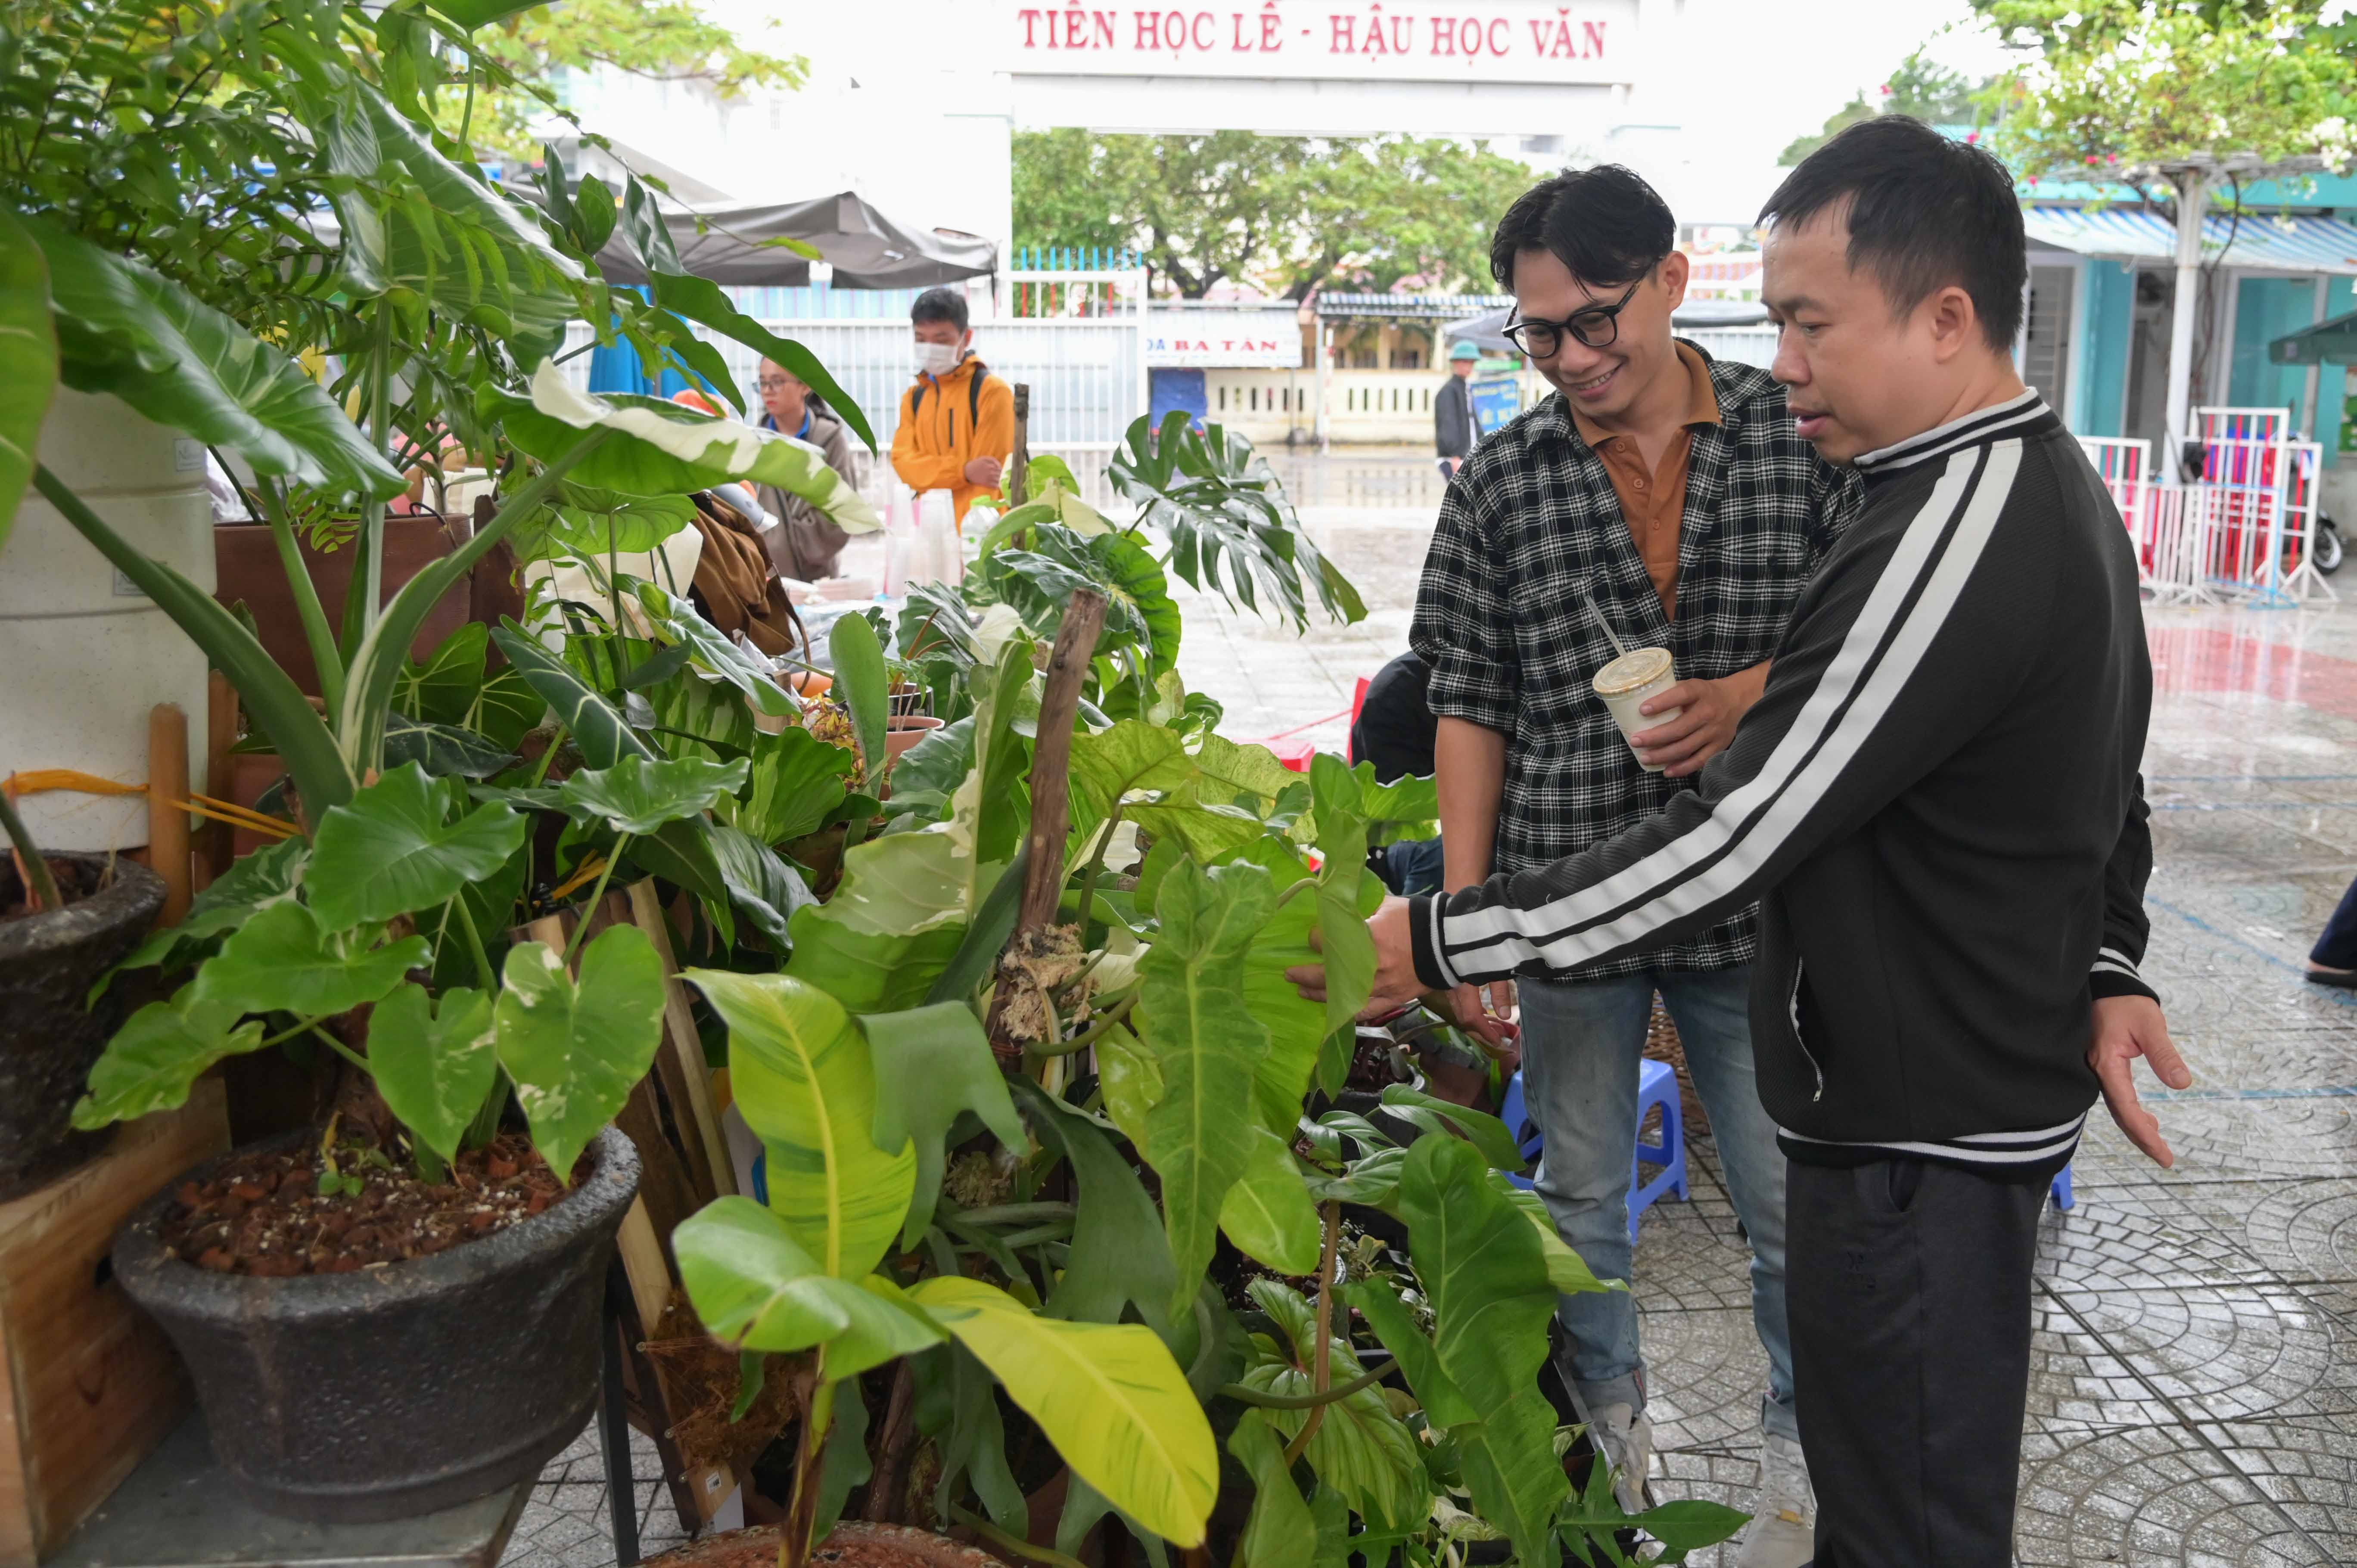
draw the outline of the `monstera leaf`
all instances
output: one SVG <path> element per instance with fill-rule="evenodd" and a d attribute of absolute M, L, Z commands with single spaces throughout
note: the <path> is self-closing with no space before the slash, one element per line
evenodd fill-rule
<path fill-rule="evenodd" d="M 455 1160 L 466 1134 L 496 1082 L 495 1033 L 492 998 L 463 986 L 447 991 L 436 1004 L 421 985 L 404 984 L 375 1007 L 369 1021 L 369 1061 L 378 1090 L 396 1117 L 422 1142 L 447 1161 Z"/>
<path fill-rule="evenodd" d="M 823 1375 L 831 1380 L 850 1377 L 875 1365 L 939 1345 L 947 1336 L 925 1313 L 912 1309 L 887 1280 L 872 1275 L 863 1281 L 840 1277 L 822 1268 L 803 1248 L 791 1223 L 748 1197 L 728 1195 L 676 1226 L 672 1244 L 684 1286 L 703 1325 L 715 1337 L 753 1351 L 792 1352 L 824 1347 Z"/>
<path fill-rule="evenodd" d="M 1187 861 L 1164 880 L 1157 905 L 1161 935 L 1141 961 L 1140 1035 L 1161 1071 L 1163 1093 L 1146 1112 L 1147 1157 L 1161 1180 L 1167 1226 L 1180 1283 L 1171 1310 L 1186 1311 L 1211 1256 L 1217 1221 L 1229 1190 L 1248 1170 L 1254 1155 L 1253 1075 L 1268 1050 L 1268 1030 L 1251 1014 L 1240 983 L 1245 955 L 1274 906 L 1272 881 L 1262 868 L 1243 863 L 1204 871 Z"/>
<path fill-rule="evenodd" d="M 870 1047 L 843 1007 L 825 993 L 786 975 L 688 970 L 681 977 L 699 989 L 729 1027 L 730 1085 L 736 1106 L 767 1149 L 770 1204 L 795 1240 L 823 1272 L 839 1279 L 856 1280 L 876 1266 L 900 1230 L 913 1191 L 917 1155 L 906 1136 L 888 1152 L 876 1142 L 879 1094 Z"/>
<path fill-rule="evenodd" d="M 115 1034 L 91 1071 L 88 1092 L 73 1106 L 72 1125 L 86 1131 L 184 1105 L 197 1078 L 222 1058 L 259 1049 L 264 1039 L 262 1022 L 237 1023 L 245 1009 L 236 1002 L 204 1001 L 188 986 L 170 999 L 143 1005 Z"/>
<path fill-rule="evenodd" d="M 452 820 L 453 807 L 464 801 L 459 792 L 412 762 L 389 773 L 323 814 L 307 881 L 312 909 L 331 929 L 385 920 L 443 904 L 469 884 L 488 878 L 521 849 L 529 830 L 528 821 L 500 802 L 484 804 Z"/>
<path fill-rule="evenodd" d="M 1146 1529 L 1182 1547 L 1200 1546 L 1218 1488 L 1218 1457 L 1208 1422 L 1182 1371 L 1157 1335 L 1143 1326 L 1069 1322 L 1035 1314 L 1001 1291 L 970 1278 L 942 1275 L 922 1280 L 908 1295 L 997 1377 L 1012 1401 L 1032 1417 L 1077 1475 Z"/>
<path fill-rule="evenodd" d="M 579 954 L 579 981 L 568 974 L 559 955 L 544 944 L 525 940 L 510 949 L 495 1008 L 495 1039 L 498 1059 L 515 1081 L 517 1099 L 526 1114 L 534 1145 L 561 1180 L 569 1180 L 575 1161 L 602 1127 L 613 1119 L 651 1066 L 661 1041 L 664 1000 L 662 963 L 646 936 L 634 926 L 615 925 L 590 940 Z"/>

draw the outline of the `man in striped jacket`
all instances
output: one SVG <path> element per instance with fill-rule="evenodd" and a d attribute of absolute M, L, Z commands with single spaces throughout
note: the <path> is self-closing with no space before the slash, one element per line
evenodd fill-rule
<path fill-rule="evenodd" d="M 1578 854 L 1439 897 L 1390 900 L 1375 918 L 1378 1006 L 1426 990 L 1551 972 L 1675 940 L 1756 898 L 1761 928 L 1749 1004 L 1760 1091 L 1789 1159 L 1787 1273 L 1801 1436 L 1818 1498 L 1815 1568 L 2007 1568 L 2028 1377 L 2032 1254 L 2047 1179 L 2069 1159 L 2099 1089 L 2127 1135 L 2164 1166 L 2171 1157 L 2130 1076 L 2139 1055 L 2173 1088 L 2190 1082 L 2141 976 L 2150 843 L 2138 770 L 2151 693 L 2134 560 L 2116 512 L 2075 443 L 2011 362 L 2026 278 L 2023 227 L 2010 177 L 1994 156 L 1895 115 L 1846 130 L 1796 169 L 1768 204 L 1765 298 L 1782 332 L 1775 366 L 1801 435 L 1866 478 L 1867 502 L 1801 596 L 1760 698 L 1690 791 L 1637 826 Z"/>

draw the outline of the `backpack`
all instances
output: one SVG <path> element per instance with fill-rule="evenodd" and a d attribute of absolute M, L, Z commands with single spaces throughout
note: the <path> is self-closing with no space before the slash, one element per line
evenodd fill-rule
<path fill-rule="evenodd" d="M 979 397 L 985 381 L 991 378 L 986 371 L 969 378 L 969 433 L 978 428 L 978 412 Z M 920 381 L 915 388 L 910 411 L 912 422 L 920 412 L 928 387 Z"/>

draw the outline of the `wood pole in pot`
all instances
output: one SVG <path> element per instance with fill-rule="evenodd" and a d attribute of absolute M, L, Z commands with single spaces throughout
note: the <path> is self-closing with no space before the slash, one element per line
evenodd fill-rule
<path fill-rule="evenodd" d="M 1028 433 L 1030 396 L 1028 383 L 1016 383 L 1013 388 L 1014 412 L 1014 438 L 1007 490 L 1010 506 L 1024 506 L 1029 498 L 1028 480 Z"/>

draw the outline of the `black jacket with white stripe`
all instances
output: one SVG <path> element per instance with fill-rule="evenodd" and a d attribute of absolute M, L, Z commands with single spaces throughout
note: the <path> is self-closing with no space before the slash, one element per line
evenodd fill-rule
<path fill-rule="evenodd" d="M 1411 921 L 1419 976 L 1434 986 L 1565 970 L 1612 953 L 1670 942 L 1757 898 L 1762 914 L 1750 1008 L 1760 1093 L 1793 1158 L 1837 1164 L 1901 1153 L 2034 1174 L 2066 1160 L 2099 1086 L 2085 1061 L 2093 997 L 2150 991 L 2136 972 L 2147 933 L 2141 900 L 2152 857 L 2139 773 L 2151 689 L 2132 548 L 2112 502 L 2072 437 L 2033 392 L 1859 460 L 1867 503 L 1801 596 L 1761 697 L 1700 784 L 1639 825 L 1579 854 L 1438 898 L 1415 899 Z"/>

